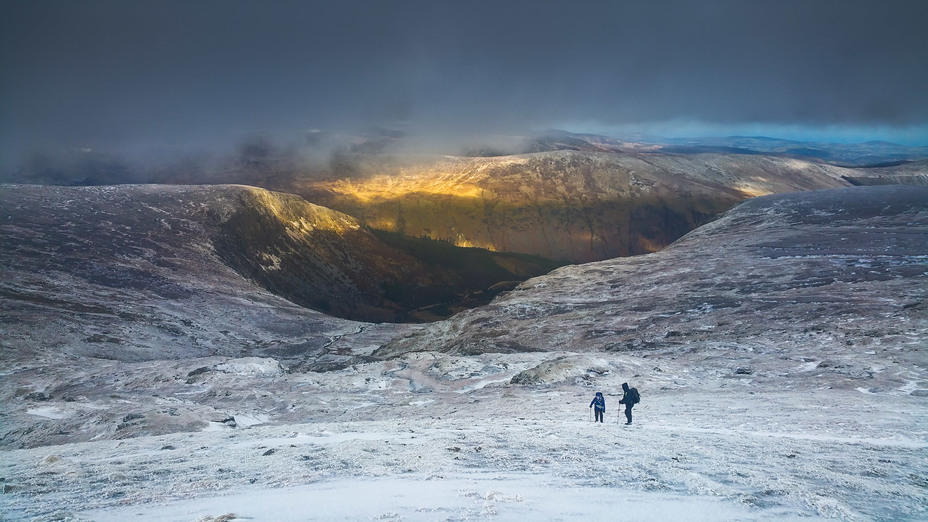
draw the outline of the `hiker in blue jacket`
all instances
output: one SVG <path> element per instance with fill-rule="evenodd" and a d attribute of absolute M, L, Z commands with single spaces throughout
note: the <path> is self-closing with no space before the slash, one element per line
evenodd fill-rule
<path fill-rule="evenodd" d="M 591 408 L 594 408 L 596 418 L 595 418 L 594 422 L 598 421 L 603 424 L 603 419 L 604 413 L 606 409 L 605 402 L 604 398 L 601 392 L 596 392 L 595 396 L 590 405 Z"/>

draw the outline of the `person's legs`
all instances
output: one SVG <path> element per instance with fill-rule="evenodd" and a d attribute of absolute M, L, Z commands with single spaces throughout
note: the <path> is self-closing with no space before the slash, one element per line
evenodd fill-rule
<path fill-rule="evenodd" d="M 627 405 L 626 404 L 625 415 L 627 419 L 627 424 L 631 424 L 632 422 L 632 405 Z"/>
<path fill-rule="evenodd" d="M 596 408 L 595 413 L 595 421 L 593 422 L 597 421 L 602 423 L 603 421 L 603 411 Z"/>

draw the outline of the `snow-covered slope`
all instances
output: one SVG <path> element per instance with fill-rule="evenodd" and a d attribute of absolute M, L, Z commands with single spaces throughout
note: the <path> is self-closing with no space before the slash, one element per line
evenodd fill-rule
<path fill-rule="evenodd" d="M 353 271 L 371 267 L 370 258 L 351 259 L 354 252 L 378 242 L 350 217 L 286 196 L 244 186 L 171 186 L 53 187 L 0 185 L 0 239 L 4 244 L 0 256 L 0 307 L 3 317 L 3 357 L 49 359 L 89 356 L 120 361 L 223 356 L 272 355 L 279 358 L 320 356 L 334 337 L 359 331 L 360 323 L 338 319 L 299 306 L 267 290 L 283 279 L 295 277 L 290 265 L 299 265 L 303 293 L 313 289 L 319 300 L 334 292 L 343 302 L 371 303 L 364 296 L 364 279 L 352 279 Z M 302 207 L 292 224 L 284 214 L 288 204 Z M 355 233 L 367 241 L 335 240 L 331 236 Z M 240 248 L 250 235 L 259 237 L 247 248 Z M 340 282 L 326 285 L 325 276 Z"/>
<path fill-rule="evenodd" d="M 0 239 L 4 244 L 0 264 L 6 275 L 0 294 L 0 305 L 31 325 L 50 315 L 56 324 L 79 317 L 83 323 L 103 322 L 83 336 L 122 360 L 125 350 L 112 345 L 151 345 L 155 340 L 163 346 L 194 345 L 193 354 L 241 348 L 240 336 L 251 340 L 251 334 L 225 322 L 243 312 L 248 299 L 287 301 L 336 317 L 373 322 L 403 322 L 447 317 L 454 310 L 487 302 L 500 282 L 511 285 L 558 265 L 541 260 L 469 249 L 465 251 L 446 244 L 374 234 L 351 217 L 307 202 L 298 197 L 245 186 L 126 185 L 106 187 L 56 187 L 0 185 Z M 299 332 L 296 339 L 283 339 L 276 344 L 304 344 Z M 296 316 L 314 316 L 293 306 Z M 262 320 L 242 320 L 246 323 L 261 324 Z M 317 313 L 312 322 L 325 320 Z"/>
<path fill-rule="evenodd" d="M 817 361 L 829 372 L 850 377 L 869 375 L 878 380 L 910 370 L 926 356 L 920 350 L 928 337 L 928 188 L 895 186 L 841 189 L 762 197 L 747 202 L 658 253 L 561 268 L 548 275 L 530 280 L 491 304 L 431 325 L 377 351 L 376 355 L 386 357 L 410 351 L 441 351 L 459 354 L 560 350 L 653 354 L 695 350 L 707 358 L 720 357 L 750 367 L 755 379 L 784 375 L 783 361 L 776 357 L 788 345 L 787 359 Z M 873 360 L 890 365 L 887 372 L 872 375 Z"/>
<path fill-rule="evenodd" d="M 95 359 L 83 354 L 36 360 L 3 356 L 0 518 L 8 519 L 145 520 L 291 520 L 324 519 L 438 520 L 615 519 L 766 520 L 770 519 L 923 520 L 928 513 L 928 310 L 928 189 L 921 187 L 859 187 L 850 189 L 761 198 L 750 201 L 658 254 L 566 268 L 529 282 L 490 305 L 404 334 L 368 326 L 360 337 L 333 337 L 330 351 L 353 364 L 288 371 L 272 353 L 129 362 Z M 620 386 L 625 381 L 642 391 L 632 426 L 618 425 Z M 592 424 L 588 406 L 595 390 L 606 394 L 607 423 Z"/>

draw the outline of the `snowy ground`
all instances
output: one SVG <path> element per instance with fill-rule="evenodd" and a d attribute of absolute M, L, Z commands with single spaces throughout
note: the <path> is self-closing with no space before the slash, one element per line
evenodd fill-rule
<path fill-rule="evenodd" d="M 683 356 L 647 360 L 652 370 L 629 356 L 556 353 L 461 357 L 419 352 L 397 361 L 377 362 L 326 374 L 290 374 L 292 394 L 278 399 L 323 404 L 328 408 L 309 410 L 303 422 L 282 422 L 262 411 L 236 411 L 237 426 L 213 422 L 199 432 L 73 443 L 3 452 L 0 518 L 51 520 L 296 520 L 319 519 L 427 520 L 624 519 L 752 520 L 820 517 L 850 520 L 916 520 L 928 517 L 928 415 L 922 398 L 904 387 L 874 395 L 865 388 L 831 387 L 828 372 L 799 363 L 786 389 L 745 374 L 718 375 Z M 642 391 L 633 426 L 618 424 L 618 390 L 626 379 Z M 286 394 L 277 376 L 240 373 L 239 386 Z M 591 424 L 588 405 L 595 389 L 606 393 L 608 412 L 606 424 Z M 519 371 L 537 367 L 548 385 L 522 386 L 507 382 Z M 53 416 L 62 413 L 48 408 L 31 414 Z"/>
<path fill-rule="evenodd" d="M 232 293 L 202 293 L 206 319 L 197 319 L 190 302 L 153 297 L 137 302 L 139 314 L 119 323 L 90 291 L 75 293 L 67 278 L 53 281 L 66 294 L 67 310 L 51 307 L 44 290 L 32 294 L 4 279 L 9 288 L 34 300 L 6 299 L 0 341 L 0 520 L 43 520 L 551 520 L 746 520 L 832 518 L 847 520 L 928 520 L 928 188 L 884 187 L 755 199 L 657 254 L 564 268 L 526 283 L 490 304 L 442 322 L 419 326 L 333 322 L 266 295 L 256 302 L 245 284 Z M 176 337 L 144 337 L 148 348 L 122 341 L 127 350 L 106 352 L 86 330 L 88 321 L 107 332 L 129 324 L 137 334 L 180 317 L 203 327 L 176 328 Z M 642 391 L 633 426 L 619 425 L 617 394 L 625 380 Z M 592 424 L 588 405 L 596 390 L 607 395 L 608 423 Z M 187 315 L 142 314 L 147 306 Z M 232 337 L 213 321 L 236 327 Z"/>

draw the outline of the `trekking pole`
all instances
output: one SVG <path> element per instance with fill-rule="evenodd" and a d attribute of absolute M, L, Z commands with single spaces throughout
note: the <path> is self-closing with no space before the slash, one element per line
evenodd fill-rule
<path fill-rule="evenodd" d="M 589 418 L 591 423 L 593 421 L 592 412 L 593 414 L 592 410 L 592 407 L 590 407 L 590 414 Z"/>

